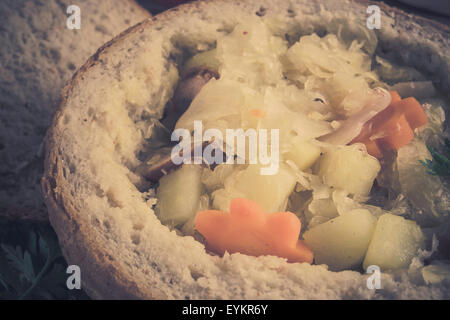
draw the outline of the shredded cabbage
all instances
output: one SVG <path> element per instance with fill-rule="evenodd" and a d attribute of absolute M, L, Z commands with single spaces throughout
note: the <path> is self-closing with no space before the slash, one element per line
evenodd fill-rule
<path fill-rule="evenodd" d="M 443 130 L 444 123 L 446 119 L 446 115 L 444 110 L 449 110 L 449 106 L 442 99 L 435 98 L 431 99 L 426 99 L 422 100 L 424 109 L 427 115 L 428 123 L 425 127 L 421 129 L 418 135 L 420 139 L 424 141 L 427 145 L 434 148 L 438 148 L 444 144 L 445 134 Z"/>
<path fill-rule="evenodd" d="M 284 58 L 285 72 L 287 78 L 295 82 L 309 91 L 319 92 L 324 95 L 333 108 L 338 115 L 348 116 L 357 112 L 363 107 L 366 96 L 370 93 L 369 82 L 378 80 L 376 74 L 371 71 L 371 58 L 361 50 L 361 45 L 354 40 L 348 48 L 333 34 L 329 34 L 322 38 L 313 33 L 312 35 L 303 37 L 288 50 Z"/>
<path fill-rule="evenodd" d="M 361 45 L 354 41 L 347 49 L 343 43 L 339 41 L 336 35 L 330 34 L 322 38 L 315 34 L 301 37 L 299 41 L 295 44 L 287 51 L 286 56 L 288 62 L 296 72 L 305 76 L 312 75 L 321 78 L 330 78 L 337 73 L 342 73 L 355 75 L 370 71 L 370 60 L 369 56 L 363 53 L 361 49 Z M 292 71 L 291 67 L 288 71 Z"/>
<path fill-rule="evenodd" d="M 219 71 L 221 77 L 239 82 L 258 90 L 266 85 L 275 85 L 282 77 L 282 66 L 279 57 L 279 55 L 287 50 L 287 44 L 284 38 L 273 36 L 265 24 L 258 19 L 255 18 L 245 24 L 238 24 L 230 35 L 227 35 L 217 41 L 217 57 L 221 64 Z"/>
<path fill-rule="evenodd" d="M 377 41 L 375 33 L 364 28 L 356 31 L 359 41 L 351 40 L 350 33 L 336 25 L 329 28 L 337 34 L 329 33 L 323 37 L 314 34 L 303 36 L 289 48 L 282 34 L 274 35 L 261 20 L 256 18 L 243 24 L 236 25 L 233 31 L 217 40 L 217 47 L 206 54 L 208 61 L 213 61 L 219 72 L 221 78 L 210 80 L 201 90 L 188 109 L 177 122 L 176 127 L 192 130 L 195 119 L 202 121 L 203 129 L 213 128 L 221 130 L 238 128 L 249 129 L 279 129 L 281 163 L 290 167 L 286 174 L 287 181 L 292 173 L 295 178 L 296 185 L 290 199 L 301 198 L 304 205 L 295 207 L 295 214 L 306 218 L 306 224 L 309 228 L 355 209 L 368 209 L 376 218 L 387 211 L 383 208 L 367 204 L 368 197 L 350 196 L 347 191 L 332 189 L 322 181 L 314 167 L 303 171 L 299 170 L 292 161 L 285 161 L 282 156 L 294 140 L 307 140 L 319 146 L 324 153 L 335 150 L 348 142 L 325 141 L 318 138 L 345 126 L 345 121 L 365 112 L 364 108 L 374 101 L 374 85 L 388 88 L 371 69 L 372 57 Z M 428 177 L 418 161 L 415 143 L 400 149 L 398 163 L 400 175 L 397 185 L 407 198 L 424 211 L 432 212 L 437 216 L 446 203 L 435 206 L 435 196 L 442 193 L 441 185 L 433 178 Z M 213 171 L 205 169 L 201 179 L 210 194 L 213 208 L 227 211 L 230 199 L 249 196 L 235 182 L 246 174 L 245 166 L 219 166 Z M 443 110 L 433 106 L 426 109 L 430 122 L 428 126 L 421 129 L 419 136 L 424 141 L 432 141 L 438 132 L 442 130 Z M 378 68 L 386 78 L 400 80 L 396 78 L 394 65 L 377 56 Z M 415 70 L 403 68 L 400 73 L 410 75 L 411 80 L 423 80 Z M 422 83 L 427 97 L 430 92 L 430 83 Z M 430 188 L 419 194 L 418 189 L 423 190 L 423 185 Z M 393 213 L 399 213 L 398 208 L 392 207 Z M 282 209 L 287 205 L 283 203 L 276 207 Z M 409 175 L 416 183 L 408 182 Z M 422 186 L 416 186 L 420 179 Z M 381 105 L 376 100 L 373 105 Z M 252 111 L 257 110 L 257 117 Z"/>

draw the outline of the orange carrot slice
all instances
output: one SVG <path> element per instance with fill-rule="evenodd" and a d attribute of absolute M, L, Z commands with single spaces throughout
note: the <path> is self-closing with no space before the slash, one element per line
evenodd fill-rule
<path fill-rule="evenodd" d="M 379 140 L 382 145 L 385 149 L 398 149 L 407 144 L 414 138 L 414 133 L 409 124 L 404 114 L 398 111 L 397 111 L 385 122 L 380 125 L 375 131 L 377 135 L 382 136 Z"/>
<path fill-rule="evenodd" d="M 230 213 L 213 210 L 202 211 L 197 214 L 195 221 L 195 227 L 205 238 L 208 248 L 213 251 L 222 255 L 226 252 L 247 254 L 252 256 L 273 255 L 285 258 L 290 262 L 303 262 L 312 263 L 313 259 L 313 253 L 299 238 L 301 226 L 301 221 L 292 212 L 265 213 L 259 204 L 248 199 L 244 199 L 236 198 L 231 201 L 230 208 Z"/>
<path fill-rule="evenodd" d="M 420 103 L 413 97 L 410 97 L 394 103 L 393 106 L 397 109 L 404 113 L 409 124 L 413 130 L 428 123 L 428 119 L 426 114 Z"/>
<path fill-rule="evenodd" d="M 401 101 L 402 98 L 401 97 L 398 93 L 397 91 L 389 91 L 389 92 L 391 96 L 391 104 L 398 101 Z"/>
<path fill-rule="evenodd" d="M 391 97 L 391 104 L 365 124 L 360 133 L 351 143 L 365 143 L 368 153 L 375 157 L 380 158 L 383 156 L 382 149 L 398 149 L 407 144 L 414 138 L 414 134 L 413 130 L 421 126 L 425 125 L 428 121 L 426 114 L 419 102 L 413 97 L 402 99 L 396 91 L 390 91 Z"/>
<path fill-rule="evenodd" d="M 383 158 L 383 154 L 381 149 L 377 141 L 375 140 L 371 140 L 370 138 L 373 132 L 372 128 L 373 124 L 371 121 L 367 123 L 366 123 L 360 133 L 350 144 L 358 143 L 362 143 L 365 144 L 368 154 L 369 154 L 379 159 Z"/>
<path fill-rule="evenodd" d="M 253 109 L 249 110 L 249 113 L 253 116 L 258 118 L 262 118 L 261 119 L 265 117 L 266 113 L 263 109 L 261 109 L 255 108 L 257 109 Z"/>
<path fill-rule="evenodd" d="M 375 140 L 371 140 L 368 138 L 360 142 L 365 144 L 368 154 L 372 155 L 372 156 L 377 158 L 380 159 L 383 157 L 383 154 L 379 145 L 377 141 Z"/>

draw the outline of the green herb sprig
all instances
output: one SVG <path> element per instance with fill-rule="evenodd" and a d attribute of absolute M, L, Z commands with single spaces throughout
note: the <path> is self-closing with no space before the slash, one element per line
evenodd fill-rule
<path fill-rule="evenodd" d="M 427 146 L 433 160 L 427 159 L 425 161 L 421 160 L 420 161 L 427 169 L 428 173 L 438 176 L 446 178 L 450 177 L 450 140 L 445 138 L 444 147 L 442 153 L 435 149 L 429 146 Z"/>
<path fill-rule="evenodd" d="M 61 253 L 56 235 L 49 225 L 45 224 L 33 224 L 10 222 L 0 222 L 0 299 L 88 299 L 87 295 L 80 290 L 69 290 L 65 284 L 69 275 L 66 272 L 67 265 Z"/>

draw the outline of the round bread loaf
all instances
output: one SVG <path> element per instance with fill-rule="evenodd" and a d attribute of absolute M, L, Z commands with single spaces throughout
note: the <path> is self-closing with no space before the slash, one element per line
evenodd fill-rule
<path fill-rule="evenodd" d="M 421 278 L 419 269 L 414 266 L 397 274 L 382 273 L 382 290 L 367 289 L 367 275 L 354 271 L 330 272 L 325 266 L 293 263 L 274 256 L 252 257 L 240 254 L 226 254 L 222 257 L 207 254 L 203 244 L 188 236 L 182 236 L 161 223 L 155 215 L 147 192 L 149 184 L 136 170 L 141 164 L 140 151 L 148 147 L 146 138 L 151 130 L 151 118 L 162 118 L 164 107 L 171 97 L 178 80 L 178 65 L 188 56 L 212 47 L 218 37 L 231 31 L 236 23 L 256 17 L 271 26 L 273 33 L 280 35 L 299 35 L 326 31 L 328 26 L 345 23 L 348 27 L 366 25 L 368 1 L 282 1 L 260 0 L 234 1 L 219 0 L 195 2 L 175 8 L 137 25 L 104 46 L 79 70 L 65 89 L 60 107 L 47 134 L 45 170 L 42 186 L 51 222 L 57 233 L 67 262 L 81 267 L 82 286 L 92 298 L 197 299 L 362 299 L 380 298 L 411 299 L 450 298 L 450 287 L 442 285 L 426 286 Z M 376 31 L 379 50 L 386 56 L 417 68 L 434 80 L 436 85 L 448 91 L 450 63 L 448 29 L 425 20 L 415 18 L 383 5 L 380 31 Z"/>
<path fill-rule="evenodd" d="M 67 29 L 66 21 L 72 13 L 67 15 L 67 9 L 74 1 L 64 0 L 31 1 L 23 0 L 5 0 L 0 2 L 0 174 L 0 217 L 15 219 L 47 220 L 48 216 L 41 193 L 40 180 L 43 170 L 43 138 L 54 114 L 55 106 L 61 90 L 72 75 L 100 46 L 129 27 L 149 17 L 149 13 L 132 1 L 121 1 L 109 0 L 105 1 L 85 0 L 75 1 L 80 10 L 80 30 Z"/>

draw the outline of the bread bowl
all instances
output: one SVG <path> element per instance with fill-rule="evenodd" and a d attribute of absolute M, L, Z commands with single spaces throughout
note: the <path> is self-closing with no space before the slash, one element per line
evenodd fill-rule
<path fill-rule="evenodd" d="M 448 298 L 450 290 L 447 284 L 426 285 L 420 275 L 421 259 L 414 260 L 409 269 L 396 273 L 382 272 L 382 290 L 370 290 L 366 283 L 368 275 L 349 270 L 334 272 L 321 265 L 291 263 L 274 256 L 253 257 L 238 253 L 221 256 L 209 254 L 202 243 L 162 224 L 152 209 L 154 194 L 148 192 L 150 185 L 137 169 L 142 163 L 138 156 L 145 142 L 144 134 L 152 124 L 150 118 L 161 118 L 178 82 L 177 59 L 212 48 L 219 35 L 230 33 L 236 23 L 254 18 L 273 22 L 274 32 L 284 35 L 295 30 L 301 34 L 327 30 L 327 26 L 347 22 L 366 25 L 368 1 L 327 2 L 323 1 L 282 1 L 275 4 L 270 1 L 200 1 L 173 9 L 137 25 L 104 46 L 79 70 L 63 92 L 62 101 L 46 138 L 46 161 L 42 186 L 51 222 L 57 233 L 65 256 L 70 264 L 81 266 L 83 286 L 91 297 L 101 299 L 111 298 L 174 299 L 370 299 L 375 298 L 418 299 Z M 425 20 L 417 19 L 383 5 L 382 28 L 377 33 L 379 50 L 407 65 L 412 65 L 428 75 L 443 91 L 449 87 L 448 29 Z"/>
<path fill-rule="evenodd" d="M 96 50 L 100 46 L 129 27 L 149 17 L 149 13 L 133 1 L 102 1 L 100 5 L 97 1 L 81 1 L 77 3 L 81 11 L 81 30 L 70 30 L 65 26 L 69 15 L 65 12 L 72 3 L 68 1 L 47 1 L 43 2 L 25 1 L 2 1 L 0 5 L 0 27 L 2 31 L 0 38 L 2 45 L 0 49 L 0 102 L 1 106 L 0 155 L 0 217 L 9 219 L 47 221 L 48 216 L 41 192 L 40 181 L 43 170 L 43 140 L 46 130 L 51 122 L 60 91 L 73 74 Z"/>

